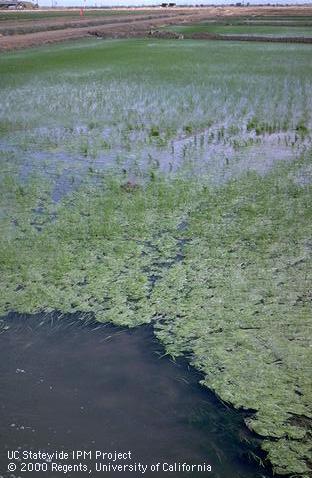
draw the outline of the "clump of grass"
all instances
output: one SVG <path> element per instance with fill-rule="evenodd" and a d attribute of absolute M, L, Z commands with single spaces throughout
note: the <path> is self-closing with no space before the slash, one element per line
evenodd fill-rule
<path fill-rule="evenodd" d="M 110 143 L 104 140 L 102 140 L 100 144 L 102 148 L 106 150 L 110 150 L 111 149 L 111 145 L 109 144 Z"/>
<path fill-rule="evenodd" d="M 89 145 L 85 143 L 81 145 L 80 151 L 83 156 L 87 157 L 89 154 Z"/>
<path fill-rule="evenodd" d="M 160 135 L 160 133 L 159 128 L 154 126 L 154 127 L 151 128 L 150 132 L 150 136 L 153 137 L 159 137 Z"/>
<path fill-rule="evenodd" d="M 184 128 L 183 127 L 185 133 L 190 134 L 193 132 L 193 129 L 191 125 L 185 125 Z"/>
<path fill-rule="evenodd" d="M 97 123 L 94 121 L 90 121 L 88 125 L 89 130 L 93 130 L 94 129 L 97 127 Z"/>
<path fill-rule="evenodd" d="M 296 128 L 296 132 L 297 132 L 302 136 L 304 136 L 308 134 L 309 132 L 309 130 L 304 120 L 302 120 L 297 124 Z"/>
<path fill-rule="evenodd" d="M 248 121 L 246 128 L 247 128 L 247 131 L 255 131 L 257 135 L 272 134 L 283 129 L 283 126 L 278 124 L 279 123 L 269 123 L 257 120 L 256 118 L 252 118 L 252 119 Z M 288 125 L 287 121 L 284 121 L 284 126 Z"/>

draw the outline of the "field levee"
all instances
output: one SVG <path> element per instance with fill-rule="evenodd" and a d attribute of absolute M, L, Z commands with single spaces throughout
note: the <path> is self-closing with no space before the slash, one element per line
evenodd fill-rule
<path fill-rule="evenodd" d="M 63 11 L 28 12 L 25 17 L 25 12 L 20 12 L 21 21 L 17 13 L 2 13 L 0 19 L 0 51 L 38 46 L 42 44 L 59 42 L 87 37 L 91 34 L 104 37 L 121 38 L 126 37 L 143 36 L 143 32 L 148 33 L 150 29 L 176 24 L 183 24 L 191 22 L 199 23 L 205 21 L 239 23 L 240 18 L 272 18 L 278 19 L 281 15 L 293 18 L 312 17 L 312 8 L 307 6 L 295 7 L 216 7 L 163 9 L 159 8 L 123 10 L 117 11 L 113 10 L 101 11 L 86 11 L 86 16 L 79 18 L 79 10 Z M 219 39 L 219 36 L 200 35 L 195 38 L 210 39 Z M 277 41 L 310 42 L 309 40 L 287 40 L 285 35 Z M 245 40 L 245 36 L 237 36 L 235 40 Z M 250 38 L 250 40 L 263 41 L 262 35 L 261 38 Z"/>

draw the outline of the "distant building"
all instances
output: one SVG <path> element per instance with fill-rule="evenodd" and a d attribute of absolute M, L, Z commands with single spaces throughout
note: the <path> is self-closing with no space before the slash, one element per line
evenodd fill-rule
<path fill-rule="evenodd" d="M 29 9 L 38 8 L 38 5 L 36 5 L 29 1 L 17 0 L 0 0 L 0 9 L 25 9 Z"/>
<path fill-rule="evenodd" d="M 13 1 L 7 0 L 0 0 L 0 8 L 5 9 L 3 8 L 8 8 L 14 6 L 16 7 L 18 3 L 17 0 L 11 0 Z"/>

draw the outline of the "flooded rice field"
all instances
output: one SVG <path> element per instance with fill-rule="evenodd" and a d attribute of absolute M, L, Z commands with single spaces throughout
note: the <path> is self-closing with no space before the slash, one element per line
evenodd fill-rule
<path fill-rule="evenodd" d="M 0 74 L 4 85 L 0 92 L 0 214 L 1 226 L 0 249 L 1 273 L 0 317 L 5 317 L 0 338 L 2 352 L 0 394 L 1 444 L 0 477 L 43 476 L 44 468 L 20 470 L 20 454 L 25 450 L 34 453 L 88 451 L 85 470 L 69 469 L 60 456 L 60 469 L 49 468 L 56 456 L 42 458 L 50 478 L 61 476 L 114 476 L 115 470 L 94 470 L 96 451 L 121 453 L 126 475 L 140 476 L 133 464 L 145 464 L 154 477 L 154 463 L 205 464 L 205 470 L 161 469 L 156 473 L 174 476 L 212 476 L 216 478 L 262 478 L 269 475 L 255 457 L 260 446 L 266 466 L 271 464 L 275 474 L 307 478 L 311 473 L 311 422 L 311 394 L 309 365 L 312 351 L 309 345 L 311 232 L 310 201 L 312 135 L 311 50 L 309 45 L 133 39 L 80 41 L 1 55 Z M 202 375 L 188 369 L 184 362 L 171 362 L 168 357 L 185 357 Z M 61 321 L 53 315 L 32 315 L 39 311 L 63 313 Z M 82 314 L 90 314 L 98 323 L 78 321 Z M 161 349 L 147 324 L 153 324 Z M 133 330 L 100 325 L 100 321 Z M 245 426 L 260 439 L 256 442 Z M 209 390 L 232 408 L 226 407 Z M 100 466 L 107 464 L 100 456 Z"/>
<path fill-rule="evenodd" d="M 116 476 L 170 476 L 174 477 L 193 476 L 210 476 L 214 478 L 257 478 L 270 476 L 252 460 L 256 442 L 243 424 L 241 415 L 226 407 L 197 383 L 201 376 L 182 362 L 174 362 L 167 357 L 154 337 L 150 327 L 129 330 L 82 320 L 78 314 L 59 317 L 50 314 L 29 316 L 12 314 L 1 323 L 0 397 L 1 443 L 0 467 L 4 478 L 24 476 L 45 476 L 49 478 L 64 476 L 64 471 L 51 472 L 52 462 L 64 465 L 84 463 L 89 471 L 69 472 L 65 476 L 86 477 L 92 468 L 92 476 L 115 476 L 116 472 L 97 473 L 101 464 L 116 463 L 137 465 L 137 471 L 118 472 Z M 35 453 L 39 450 L 43 453 L 80 450 L 91 451 L 93 458 L 60 460 L 37 460 L 48 467 L 45 473 L 27 472 L 27 467 L 33 460 L 23 460 L 23 451 Z M 206 464 L 208 471 L 188 473 L 166 470 L 172 463 Z M 131 459 L 118 461 L 96 458 L 95 451 L 112 452 L 131 452 Z M 16 461 L 8 458 L 8 451 L 17 450 L 22 458 Z M 163 463 L 164 470 L 153 473 L 149 468 L 156 463 Z M 18 466 L 14 473 L 6 472 L 8 465 L 12 461 Z M 148 467 L 143 473 L 143 464 Z M 23 461 L 26 469 L 22 472 Z"/>
<path fill-rule="evenodd" d="M 137 181 L 151 170 L 167 174 L 185 170 L 188 175 L 206 176 L 211 184 L 221 184 L 250 170 L 265 173 L 277 162 L 297 159 L 311 147 L 311 105 L 309 65 L 309 52 L 305 45 L 296 46 L 290 45 L 244 45 L 244 63 L 240 54 L 241 47 L 231 43 L 217 47 L 212 43 L 188 41 L 181 44 L 175 41 L 113 41 L 97 42 L 93 41 L 46 49 L 46 56 L 36 50 L 32 59 L 28 51 L 4 58 L 3 67 L 6 87 L 1 93 L 0 115 L 3 119 L 0 123 L 2 151 L 1 172 L 26 179 L 34 174 L 43 176 L 53 182 L 52 198 L 56 201 L 81 184 L 81 180 L 89 174 L 95 179 L 97 173 L 112 169 L 124 171 L 129 181 Z M 22 73 L 19 79 L 13 73 L 18 66 L 19 57 L 23 59 Z M 37 71 L 34 79 L 32 67 Z M 266 89 L 270 83 L 270 96 Z M 43 60 L 46 68 L 41 68 Z"/>
<path fill-rule="evenodd" d="M 185 175 L 198 176 L 204 175 L 211 185 L 218 185 L 223 184 L 233 178 L 237 178 L 247 171 L 254 171 L 262 175 L 266 173 L 279 161 L 292 161 L 298 159 L 311 148 L 311 137 L 300 137 L 296 131 L 273 133 L 265 133 L 258 135 L 254 132 L 245 132 L 235 136 L 225 133 L 224 127 L 220 126 L 180 136 L 161 145 L 161 140 L 157 137 L 147 145 L 139 141 L 137 132 L 127 133 L 131 139 L 129 147 L 103 148 L 92 155 L 88 150 L 85 154 L 51 150 L 38 151 L 34 150 L 24 151 L 8 146 L 9 170 L 14 166 L 15 172 L 24 182 L 34 174 L 39 174 L 53 182 L 51 193 L 52 200 L 57 202 L 65 195 L 78 188 L 82 181 L 87 177 L 92 177 L 95 182 L 96 177 L 112 169 L 119 172 L 123 172 L 127 179 L 133 182 L 141 182 L 144 177 L 149 177 L 150 171 L 154 170 L 168 175 L 180 172 Z M 10 154 L 16 159 L 12 165 Z M 87 134 L 81 132 L 79 127 L 77 134 Z"/>

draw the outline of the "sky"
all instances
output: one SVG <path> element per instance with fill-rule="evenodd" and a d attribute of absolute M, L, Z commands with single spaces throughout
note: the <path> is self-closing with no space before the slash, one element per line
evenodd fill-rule
<path fill-rule="evenodd" d="M 165 0 L 92 0 L 38 0 L 39 6 L 47 6 L 51 7 L 52 3 L 57 6 L 80 6 L 84 5 L 89 6 L 135 6 L 139 5 L 140 6 L 157 5 L 167 0 Z M 213 0 L 209 1 L 201 0 L 168 0 L 169 1 L 174 1 L 178 5 L 187 4 L 192 5 L 192 4 L 217 5 L 234 3 L 241 0 Z M 267 3 L 283 5 L 288 4 L 300 4 L 304 3 L 312 5 L 312 0 L 245 0 L 245 4 L 249 1 L 250 5 L 254 4 Z"/>

